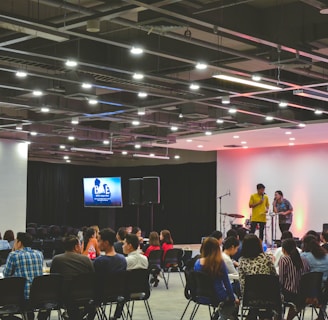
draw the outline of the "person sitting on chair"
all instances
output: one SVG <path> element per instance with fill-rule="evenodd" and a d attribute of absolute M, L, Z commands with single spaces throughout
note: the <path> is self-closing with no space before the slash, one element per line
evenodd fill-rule
<path fill-rule="evenodd" d="M 148 267 L 148 261 L 147 257 L 142 254 L 138 251 L 139 243 L 138 235 L 130 233 L 132 234 L 127 234 L 125 240 L 124 239 L 123 252 L 127 255 L 126 259 L 127 265 L 127 270 L 136 269 L 147 269 Z"/>

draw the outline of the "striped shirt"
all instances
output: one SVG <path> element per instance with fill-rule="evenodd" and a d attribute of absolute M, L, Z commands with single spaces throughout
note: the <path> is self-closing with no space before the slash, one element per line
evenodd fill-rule
<path fill-rule="evenodd" d="M 298 293 L 299 289 L 300 280 L 302 275 L 307 272 L 309 272 L 310 268 L 309 265 L 305 259 L 301 258 L 304 266 L 297 270 L 290 256 L 286 255 L 284 255 L 279 261 L 279 281 L 282 287 L 289 292 L 296 293 Z"/>
<path fill-rule="evenodd" d="M 23 249 L 14 251 L 9 254 L 3 273 L 4 277 L 22 277 L 26 278 L 25 291 L 24 289 L 25 299 L 29 298 L 30 287 L 34 278 L 43 274 L 43 256 L 42 252 L 37 250 L 33 250 L 29 247 L 24 247 Z"/>

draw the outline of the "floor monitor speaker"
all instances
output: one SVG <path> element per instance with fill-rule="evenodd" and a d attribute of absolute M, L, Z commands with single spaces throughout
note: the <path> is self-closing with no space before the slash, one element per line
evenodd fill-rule
<path fill-rule="evenodd" d="M 143 177 L 143 202 L 146 204 L 159 204 L 160 202 L 160 178 L 158 177 Z"/>
<path fill-rule="evenodd" d="M 129 180 L 129 204 L 132 205 L 138 205 L 142 204 L 142 185 L 143 179 L 141 178 L 132 178 L 130 179 Z"/>

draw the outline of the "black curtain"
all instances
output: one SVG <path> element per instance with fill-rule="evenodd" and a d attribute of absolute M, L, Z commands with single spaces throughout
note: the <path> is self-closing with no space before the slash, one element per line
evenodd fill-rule
<path fill-rule="evenodd" d="M 121 226 L 137 225 L 137 215 L 139 211 L 139 225 L 148 235 L 150 231 L 150 214 L 153 209 L 154 224 L 153 229 L 157 231 L 168 228 L 171 232 L 175 243 L 199 243 L 202 236 L 207 235 L 215 229 L 216 223 L 216 162 L 206 163 L 192 163 L 177 165 L 144 166 L 136 167 L 105 167 L 75 166 L 63 164 L 54 164 L 29 161 L 28 166 L 27 213 L 27 222 L 35 222 L 39 224 L 49 225 L 54 224 L 78 227 L 97 224 L 101 227 L 111 227 L 115 229 Z M 85 208 L 83 204 L 83 177 L 104 177 L 107 176 L 122 176 L 123 208 L 110 209 L 92 208 Z M 129 205 L 129 178 L 141 178 L 146 176 L 158 176 L 160 180 L 160 188 L 161 204 L 154 204 L 152 209 L 149 205 L 139 206 Z"/>

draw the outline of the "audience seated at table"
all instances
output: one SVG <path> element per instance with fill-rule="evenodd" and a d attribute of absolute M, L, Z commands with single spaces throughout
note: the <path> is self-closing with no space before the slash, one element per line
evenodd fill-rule
<path fill-rule="evenodd" d="M 123 246 L 125 237 L 127 233 L 126 228 L 124 227 L 120 227 L 117 232 L 116 235 L 116 240 L 117 240 L 114 244 L 115 251 L 118 253 L 123 254 Z"/>
<path fill-rule="evenodd" d="M 136 269 L 147 269 L 148 267 L 148 260 L 146 256 L 145 256 L 138 250 L 139 246 L 139 240 L 138 235 L 130 233 L 132 234 L 127 234 L 124 241 L 123 250 L 124 254 L 126 254 L 127 270 Z"/>
<path fill-rule="evenodd" d="M 93 260 L 100 255 L 100 251 L 98 245 L 96 234 L 97 234 L 96 230 L 92 228 L 87 228 L 84 234 L 84 244 L 82 254 L 89 257 L 89 259 Z"/>

